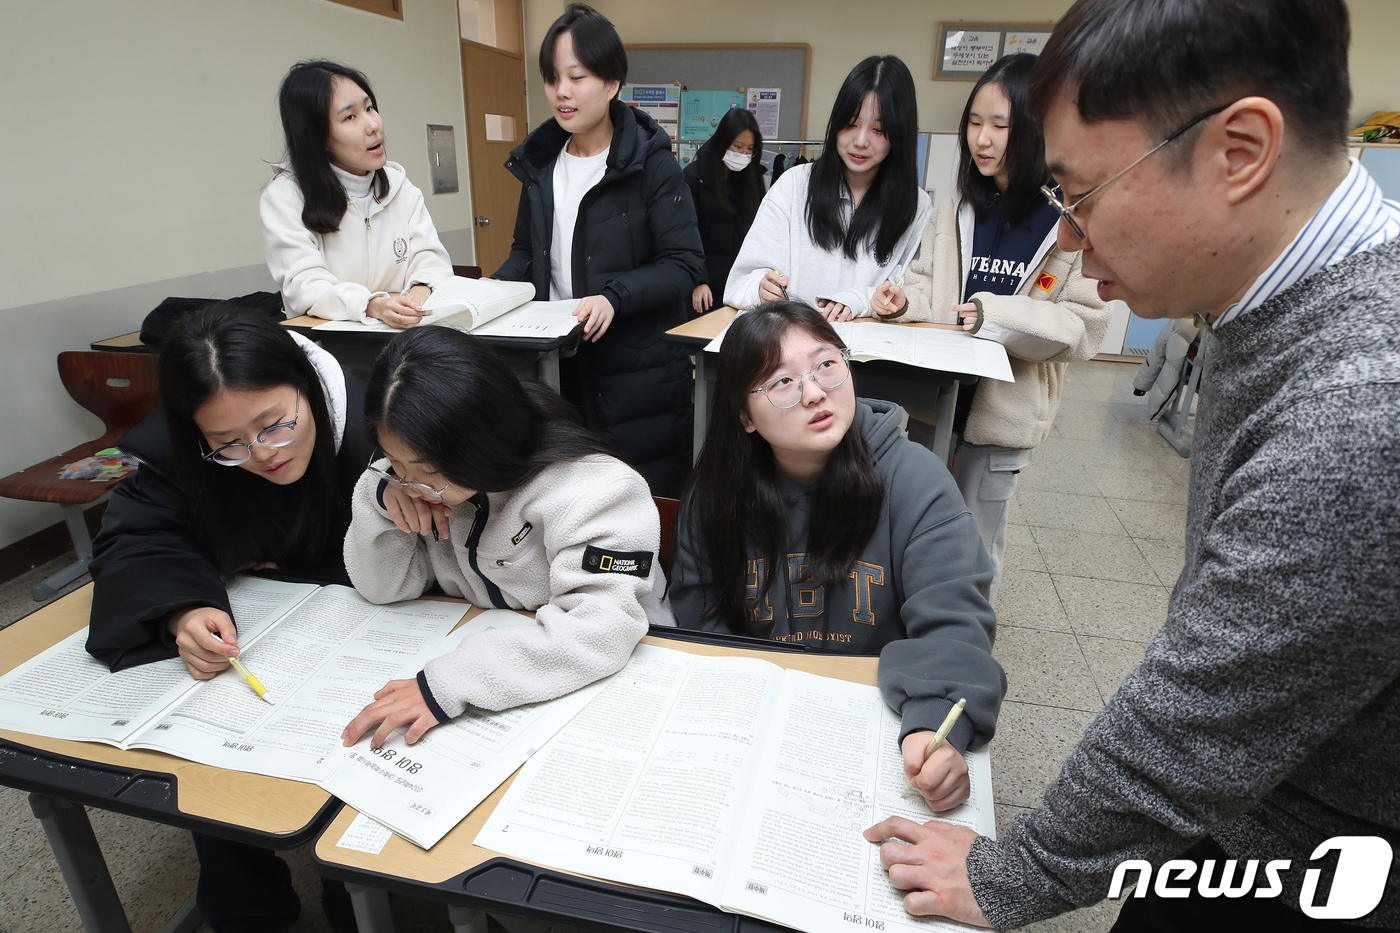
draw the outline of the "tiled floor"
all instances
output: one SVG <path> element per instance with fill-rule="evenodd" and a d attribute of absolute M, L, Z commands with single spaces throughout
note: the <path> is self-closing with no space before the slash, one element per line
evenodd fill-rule
<path fill-rule="evenodd" d="M 1134 364 L 1086 363 L 1069 367 L 1062 407 L 1051 437 L 1036 451 L 1036 462 L 1022 474 L 1008 531 L 1007 572 L 997 605 L 1000 623 L 996 652 L 1007 672 L 1010 687 L 992 750 L 998 826 L 1033 808 L 1090 721 L 1142 656 L 1146 644 L 1164 618 L 1168 594 L 1182 563 L 1188 467 L 1145 420 L 1146 406 L 1129 392 Z M 195 866 L 188 834 L 116 814 L 91 811 L 95 832 L 106 853 L 119 892 L 136 933 L 157 929 L 194 888 Z M 0 789 L 0 933 L 77 930 L 81 928 L 43 834 L 22 792 Z M 305 933 L 326 931 L 308 848 L 286 854 L 305 907 L 299 929 Z M 1025 928 L 1032 933 L 1097 933 L 1112 927 L 1117 905 L 1103 903 Z M 396 898 L 395 910 L 401 930 L 450 930 L 444 908 Z M 62 562 L 0 587 L 0 625 L 33 610 L 27 589 Z"/>

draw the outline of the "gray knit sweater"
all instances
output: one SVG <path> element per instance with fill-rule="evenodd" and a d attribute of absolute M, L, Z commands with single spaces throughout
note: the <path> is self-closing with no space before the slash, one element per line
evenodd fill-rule
<path fill-rule="evenodd" d="M 1279 903 L 1298 910 L 1299 890 L 1313 848 L 1335 835 L 1380 835 L 1400 854 L 1400 416 L 1400 240 L 1323 269 L 1216 331 L 1193 454 L 1184 570 L 1171 595 L 1167 619 L 1145 656 L 1086 732 L 1037 810 L 1017 818 L 1001 839 L 976 841 L 967 864 L 974 894 L 990 922 L 1003 929 L 1105 898 L 1115 866 L 1124 859 L 1168 860 L 1208 833 L 1234 858 L 1292 859 Z M 1392 866 L 1385 899 L 1361 924 L 1400 925 L 1400 866 Z"/>

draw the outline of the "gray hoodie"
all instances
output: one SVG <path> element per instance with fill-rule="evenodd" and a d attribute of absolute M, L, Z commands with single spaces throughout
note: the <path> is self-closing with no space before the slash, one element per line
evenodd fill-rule
<path fill-rule="evenodd" d="M 785 481 L 789 535 L 786 560 L 760 610 L 764 635 L 823 651 L 880 655 L 878 681 L 886 702 L 904 717 L 900 738 L 917 729 L 936 729 L 957 699 L 966 697 L 967 709 L 948 739 L 961 752 L 991 740 L 1007 679 L 991 653 L 996 617 L 984 594 L 993 572 L 975 524 L 948 470 L 930 451 L 900 435 L 900 408 L 886 401 L 858 399 L 855 426 L 865 435 L 886 488 L 878 523 L 849 580 L 833 590 L 788 581 L 802 576 L 814 487 Z M 688 501 L 677 521 L 670 596 L 679 626 L 744 634 L 751 632 L 745 621 L 719 619 L 704 611 L 710 573 L 698 560 Z M 751 563 L 755 581 L 762 579 L 764 569 Z M 755 549 L 747 557 L 752 562 L 764 561 Z"/>

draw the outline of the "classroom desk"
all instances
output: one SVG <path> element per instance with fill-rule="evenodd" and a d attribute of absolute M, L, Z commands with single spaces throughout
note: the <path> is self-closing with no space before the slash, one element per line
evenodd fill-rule
<path fill-rule="evenodd" d="M 96 351 L 119 352 L 134 352 L 141 353 L 154 352 L 151 348 L 142 343 L 140 339 L 140 332 L 138 331 L 92 342 L 89 348 Z"/>
<path fill-rule="evenodd" d="M 83 805 L 115 811 L 160 823 L 274 849 L 292 849 L 310 840 L 330 822 L 341 803 L 314 785 L 211 767 L 153 751 L 123 750 L 105 744 L 58 740 L 0 729 L 0 783 L 29 792 L 30 806 L 43 826 L 85 929 L 91 933 L 130 933 L 130 928 Z M 88 624 L 91 605 L 92 583 L 0 630 L 0 675 L 7 672 Z M 192 894 L 163 932 L 193 931 L 201 921 Z"/>
<path fill-rule="evenodd" d="M 933 435 L 927 445 L 944 463 L 952 465 L 952 431 L 959 386 L 976 384 L 977 376 L 934 371 L 886 360 L 852 361 L 854 371 L 858 373 L 859 393 L 863 397 L 889 400 L 914 411 L 933 409 L 936 413 Z M 686 346 L 695 358 L 693 459 L 697 461 L 705 438 L 711 407 L 710 397 L 717 354 L 708 354 L 702 349 L 733 320 L 739 311 L 726 306 L 714 310 L 666 332 L 665 340 Z M 927 323 L 890 324 L 869 318 L 859 318 L 862 324 L 957 330 L 958 326 Z"/>
<path fill-rule="evenodd" d="M 559 355 L 571 355 L 576 350 L 583 325 L 578 323 L 568 335 L 562 337 L 539 338 L 486 336 L 480 338 L 505 355 L 512 364 L 532 370 L 526 373 L 557 390 L 560 386 Z M 324 319 L 304 315 L 286 320 L 283 324 L 316 341 L 344 365 L 357 370 L 368 371 L 382 347 L 399 331 L 319 331 L 318 326 L 327 323 Z"/>
<path fill-rule="evenodd" d="M 395 835 L 378 855 L 337 847 L 337 843 L 358 813 L 347 805 L 316 842 L 313 859 L 322 875 L 345 882 L 355 901 L 360 933 L 392 933 L 393 928 L 386 891 L 447 904 L 456 933 L 484 933 L 483 909 L 587 930 L 646 931 L 653 933 L 752 933 L 785 929 L 763 921 L 726 912 L 686 897 L 597 880 L 516 860 L 476 846 L 472 842 L 515 777 L 510 778 L 430 850 L 424 850 Z M 712 636 L 654 628 L 643 642 L 704 655 L 761 657 L 778 665 L 874 686 L 879 658 L 732 647 L 714 642 Z"/>

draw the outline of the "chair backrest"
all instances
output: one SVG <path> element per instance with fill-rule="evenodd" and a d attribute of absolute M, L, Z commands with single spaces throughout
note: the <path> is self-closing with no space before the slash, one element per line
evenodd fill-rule
<path fill-rule="evenodd" d="M 101 440 L 110 446 L 123 434 L 161 407 L 157 381 L 157 355 L 152 353 L 125 353 L 94 351 L 68 351 L 58 354 L 58 370 L 62 382 L 72 398 L 103 421 L 106 430 Z"/>
<path fill-rule="evenodd" d="M 659 553 L 659 559 L 669 582 L 671 576 L 671 550 L 674 521 L 678 510 L 679 500 L 661 497 L 653 497 L 656 506 L 660 517 L 660 525 L 661 535 Z"/>

